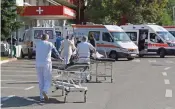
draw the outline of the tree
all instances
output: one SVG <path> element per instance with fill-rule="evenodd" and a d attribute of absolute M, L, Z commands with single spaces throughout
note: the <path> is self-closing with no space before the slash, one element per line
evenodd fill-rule
<path fill-rule="evenodd" d="M 168 0 L 91 0 L 90 4 L 88 6 L 86 13 L 87 17 L 89 17 L 91 21 L 96 21 L 95 24 L 97 21 L 102 23 L 103 22 L 114 23 L 121 24 L 123 19 L 125 18 L 126 20 L 126 22 L 135 24 L 148 23 L 156 23 L 160 22 L 160 18 L 163 16 L 164 10 L 167 4 Z"/>
<path fill-rule="evenodd" d="M 17 1 L 13 0 L 2 0 L 1 3 L 1 26 L 2 24 L 1 29 L 1 38 L 2 40 L 5 39 L 9 38 L 12 33 L 13 32 L 20 28 L 23 25 L 22 22 L 16 21 L 17 16 L 18 16 L 16 11 L 17 9 L 16 3 L 15 2 Z"/>

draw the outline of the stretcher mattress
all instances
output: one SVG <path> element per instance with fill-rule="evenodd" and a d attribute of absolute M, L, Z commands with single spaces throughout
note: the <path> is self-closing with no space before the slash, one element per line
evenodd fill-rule
<path fill-rule="evenodd" d="M 81 69 L 83 69 L 90 66 L 89 65 L 88 63 L 74 63 L 76 64 L 71 65 L 73 64 L 69 65 L 70 64 L 63 66 L 62 66 L 57 69 L 61 70 L 72 71 L 77 71 Z"/>

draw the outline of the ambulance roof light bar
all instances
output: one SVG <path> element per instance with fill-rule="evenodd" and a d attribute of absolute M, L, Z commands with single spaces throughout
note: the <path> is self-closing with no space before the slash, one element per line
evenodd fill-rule
<path fill-rule="evenodd" d="M 134 24 L 128 23 L 125 24 L 128 25 L 132 25 Z"/>
<path fill-rule="evenodd" d="M 146 23 L 149 25 L 156 25 L 156 23 Z"/>

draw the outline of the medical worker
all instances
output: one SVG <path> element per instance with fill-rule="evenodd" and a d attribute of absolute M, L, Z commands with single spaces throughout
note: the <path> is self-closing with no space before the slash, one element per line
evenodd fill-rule
<path fill-rule="evenodd" d="M 42 36 L 42 40 L 37 43 L 36 46 L 36 68 L 38 77 L 40 93 L 40 101 L 49 100 L 48 95 L 47 97 L 48 91 L 51 85 L 51 81 L 52 75 L 51 76 L 52 69 L 51 52 L 53 51 L 57 58 L 63 60 L 60 56 L 57 50 L 56 49 L 56 48 L 52 43 L 48 41 L 49 37 L 47 34 L 45 34 Z"/>
<path fill-rule="evenodd" d="M 82 38 L 82 42 L 78 44 L 77 49 L 77 53 L 78 59 L 77 63 L 86 63 L 90 64 L 90 49 L 92 52 L 96 52 L 95 46 L 94 48 L 93 45 L 86 41 L 88 40 L 86 36 L 83 36 Z M 90 72 L 86 72 L 88 73 L 84 73 L 83 76 L 82 74 L 84 81 L 89 81 L 90 79 Z"/>
<path fill-rule="evenodd" d="M 60 50 L 61 42 L 65 39 L 62 38 L 60 34 L 58 34 L 56 40 L 56 47 L 58 51 Z"/>
<path fill-rule="evenodd" d="M 78 63 L 83 63 L 90 62 L 90 50 L 93 50 L 91 51 L 96 52 L 95 46 L 94 48 L 93 45 L 86 41 L 88 41 L 88 40 L 86 36 L 84 36 L 83 35 L 82 40 L 77 46 L 77 50 L 78 60 L 79 58 Z"/>
<path fill-rule="evenodd" d="M 62 42 L 61 46 L 60 50 L 61 48 L 61 56 L 64 57 L 64 62 L 66 65 L 69 64 L 70 59 L 73 53 L 73 50 L 76 49 L 74 45 L 70 39 L 69 41 L 69 36 L 67 36 L 65 40 Z"/>

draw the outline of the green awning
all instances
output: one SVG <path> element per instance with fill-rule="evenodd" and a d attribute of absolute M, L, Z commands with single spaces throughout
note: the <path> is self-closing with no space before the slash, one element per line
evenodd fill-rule
<path fill-rule="evenodd" d="M 53 0 L 55 1 L 62 5 L 66 6 L 73 9 L 77 9 L 77 6 L 68 2 L 65 0 Z"/>

